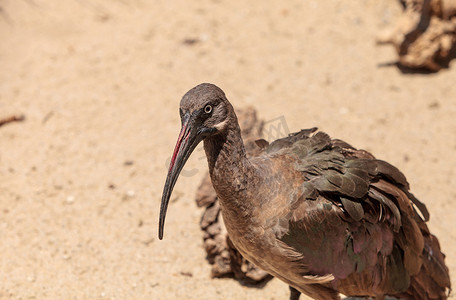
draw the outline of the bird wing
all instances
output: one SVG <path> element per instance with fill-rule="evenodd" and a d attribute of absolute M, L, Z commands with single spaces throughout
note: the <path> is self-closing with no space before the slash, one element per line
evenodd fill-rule
<path fill-rule="evenodd" d="M 286 234 L 277 237 L 284 245 L 302 256 L 299 262 L 307 274 L 318 275 L 332 274 L 341 285 L 345 282 L 357 280 L 356 284 L 350 283 L 353 289 L 359 288 L 359 292 L 375 289 L 390 293 L 406 291 L 410 283 L 410 276 L 419 272 L 422 264 L 421 257 L 424 245 L 422 232 L 417 224 L 424 223 L 429 217 L 426 207 L 408 191 L 409 186 L 404 175 L 395 167 L 384 161 L 376 159 L 368 152 L 356 149 L 341 140 L 333 140 L 324 132 L 316 132 L 316 128 L 298 132 L 268 145 L 261 143 L 265 151 L 270 154 L 288 155 L 294 158 L 294 168 L 302 174 L 302 183 L 297 197 L 293 197 L 289 204 L 290 210 L 281 223 L 289 225 Z"/>

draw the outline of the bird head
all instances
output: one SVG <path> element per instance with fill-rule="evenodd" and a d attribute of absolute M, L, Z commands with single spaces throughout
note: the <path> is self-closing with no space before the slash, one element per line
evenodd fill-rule
<path fill-rule="evenodd" d="M 181 129 L 171 160 L 163 192 L 160 211 L 159 224 L 159 239 L 163 239 L 164 226 L 165 218 L 170 197 L 175 184 L 180 173 L 187 160 L 197 145 L 203 140 L 208 137 L 219 134 L 225 131 L 229 119 L 228 114 L 230 105 L 223 91 L 213 84 L 203 83 L 189 90 L 183 97 L 180 104 Z"/>

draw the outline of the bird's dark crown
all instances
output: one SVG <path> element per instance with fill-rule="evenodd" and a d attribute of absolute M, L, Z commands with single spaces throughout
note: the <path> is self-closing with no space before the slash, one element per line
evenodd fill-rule
<path fill-rule="evenodd" d="M 213 84 L 207 83 L 202 83 L 191 89 L 184 95 L 180 103 L 180 107 L 182 111 L 187 112 L 191 114 L 196 110 L 203 109 L 205 105 L 209 104 L 214 106 L 222 102 L 227 101 L 224 92 L 220 88 Z"/>

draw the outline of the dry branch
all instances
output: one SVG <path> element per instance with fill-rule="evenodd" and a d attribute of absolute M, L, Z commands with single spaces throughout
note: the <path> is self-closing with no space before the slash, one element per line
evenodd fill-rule
<path fill-rule="evenodd" d="M 402 66 L 415 69 L 422 68 L 432 71 L 437 71 L 448 65 L 449 61 L 454 58 L 456 45 L 456 0 L 401 0 L 404 7 L 404 11 L 394 29 L 382 33 L 378 38 L 378 42 L 382 44 L 392 44 L 395 48 L 399 56 L 398 63 Z"/>
<path fill-rule="evenodd" d="M 0 119 L 0 127 L 6 124 L 13 122 L 20 122 L 25 120 L 25 116 L 23 115 L 11 115 L 13 116 L 6 117 L 2 119 Z"/>

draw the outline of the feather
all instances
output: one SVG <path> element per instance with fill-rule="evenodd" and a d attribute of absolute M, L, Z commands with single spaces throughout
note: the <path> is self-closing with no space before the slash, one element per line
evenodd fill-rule
<path fill-rule="evenodd" d="M 370 189 L 368 193 L 369 197 L 376 200 L 380 202 L 381 205 L 384 205 L 389 208 L 389 210 L 393 213 L 394 217 L 393 226 L 394 226 L 394 230 L 396 233 L 399 229 L 401 225 L 401 216 L 398 207 L 385 195 L 375 189 Z"/>
<path fill-rule="evenodd" d="M 339 139 L 333 139 L 332 142 L 333 146 L 336 147 L 340 148 L 347 149 L 355 150 L 356 149 L 349 144 L 344 141 L 343 141 Z"/>
<path fill-rule="evenodd" d="M 338 190 L 338 187 L 330 182 L 326 177 L 320 176 L 321 177 L 316 177 L 316 178 L 310 181 L 316 189 L 322 192 L 334 192 Z"/>
<path fill-rule="evenodd" d="M 441 252 L 439 243 L 436 237 L 431 234 L 428 239 L 424 248 L 423 255 L 423 264 L 425 268 L 440 286 L 450 286 L 450 278 L 448 273 L 448 269 L 444 263 L 444 256 Z"/>
<path fill-rule="evenodd" d="M 362 169 L 369 173 L 369 174 L 374 176 L 377 175 L 375 160 L 367 159 L 351 159 L 346 161 L 345 165 L 349 168 L 358 169 Z"/>
<path fill-rule="evenodd" d="M 365 169 L 357 168 L 346 168 L 346 172 L 357 176 L 361 178 L 368 178 L 368 173 Z"/>
<path fill-rule="evenodd" d="M 410 276 L 405 268 L 402 260 L 402 256 L 399 249 L 397 247 L 393 247 L 392 255 L 388 256 L 388 265 L 389 267 L 387 271 L 388 277 L 391 278 L 390 282 L 392 286 L 392 290 L 399 292 L 404 292 L 409 287 L 410 283 Z"/>
<path fill-rule="evenodd" d="M 347 178 L 352 180 L 355 184 L 355 188 L 353 192 L 348 195 L 357 198 L 363 198 L 367 193 L 369 189 L 369 181 L 366 179 L 361 178 L 353 174 L 347 172 L 346 176 Z"/>
<path fill-rule="evenodd" d="M 310 182 L 304 182 L 301 186 L 301 192 L 300 199 L 303 199 L 314 200 L 317 198 L 318 194 L 314 187 L 313 186 Z"/>
<path fill-rule="evenodd" d="M 429 213 L 425 205 L 417 199 L 414 195 L 407 191 L 406 192 L 406 193 L 408 197 L 418 209 L 422 216 L 422 220 L 426 222 L 429 221 L 429 217 L 430 217 Z"/>
<path fill-rule="evenodd" d="M 266 148 L 266 152 L 269 154 L 277 152 L 282 149 L 289 148 L 292 144 L 292 143 L 286 140 L 280 139 L 282 140 L 277 140 L 273 142 Z"/>
<path fill-rule="evenodd" d="M 341 197 L 340 198 L 344 208 L 355 221 L 359 221 L 363 218 L 364 214 L 364 211 L 362 206 L 361 203 L 355 201 L 347 198 Z"/>
<path fill-rule="evenodd" d="M 402 172 L 400 172 L 397 168 L 386 162 L 381 160 L 376 160 L 377 164 L 377 172 L 390 180 L 403 186 L 407 189 L 409 188 L 409 185 L 405 177 Z"/>
<path fill-rule="evenodd" d="M 267 140 L 261 139 L 257 139 L 259 140 L 255 140 L 255 144 L 261 149 L 263 149 L 269 146 L 269 142 L 265 141 Z"/>
<path fill-rule="evenodd" d="M 385 181 L 380 180 L 380 181 L 373 183 L 371 183 L 371 185 L 384 193 L 386 193 L 395 197 L 399 206 L 402 211 L 410 215 L 414 214 L 413 208 L 410 200 L 404 192 L 398 188 L 391 184 Z"/>

